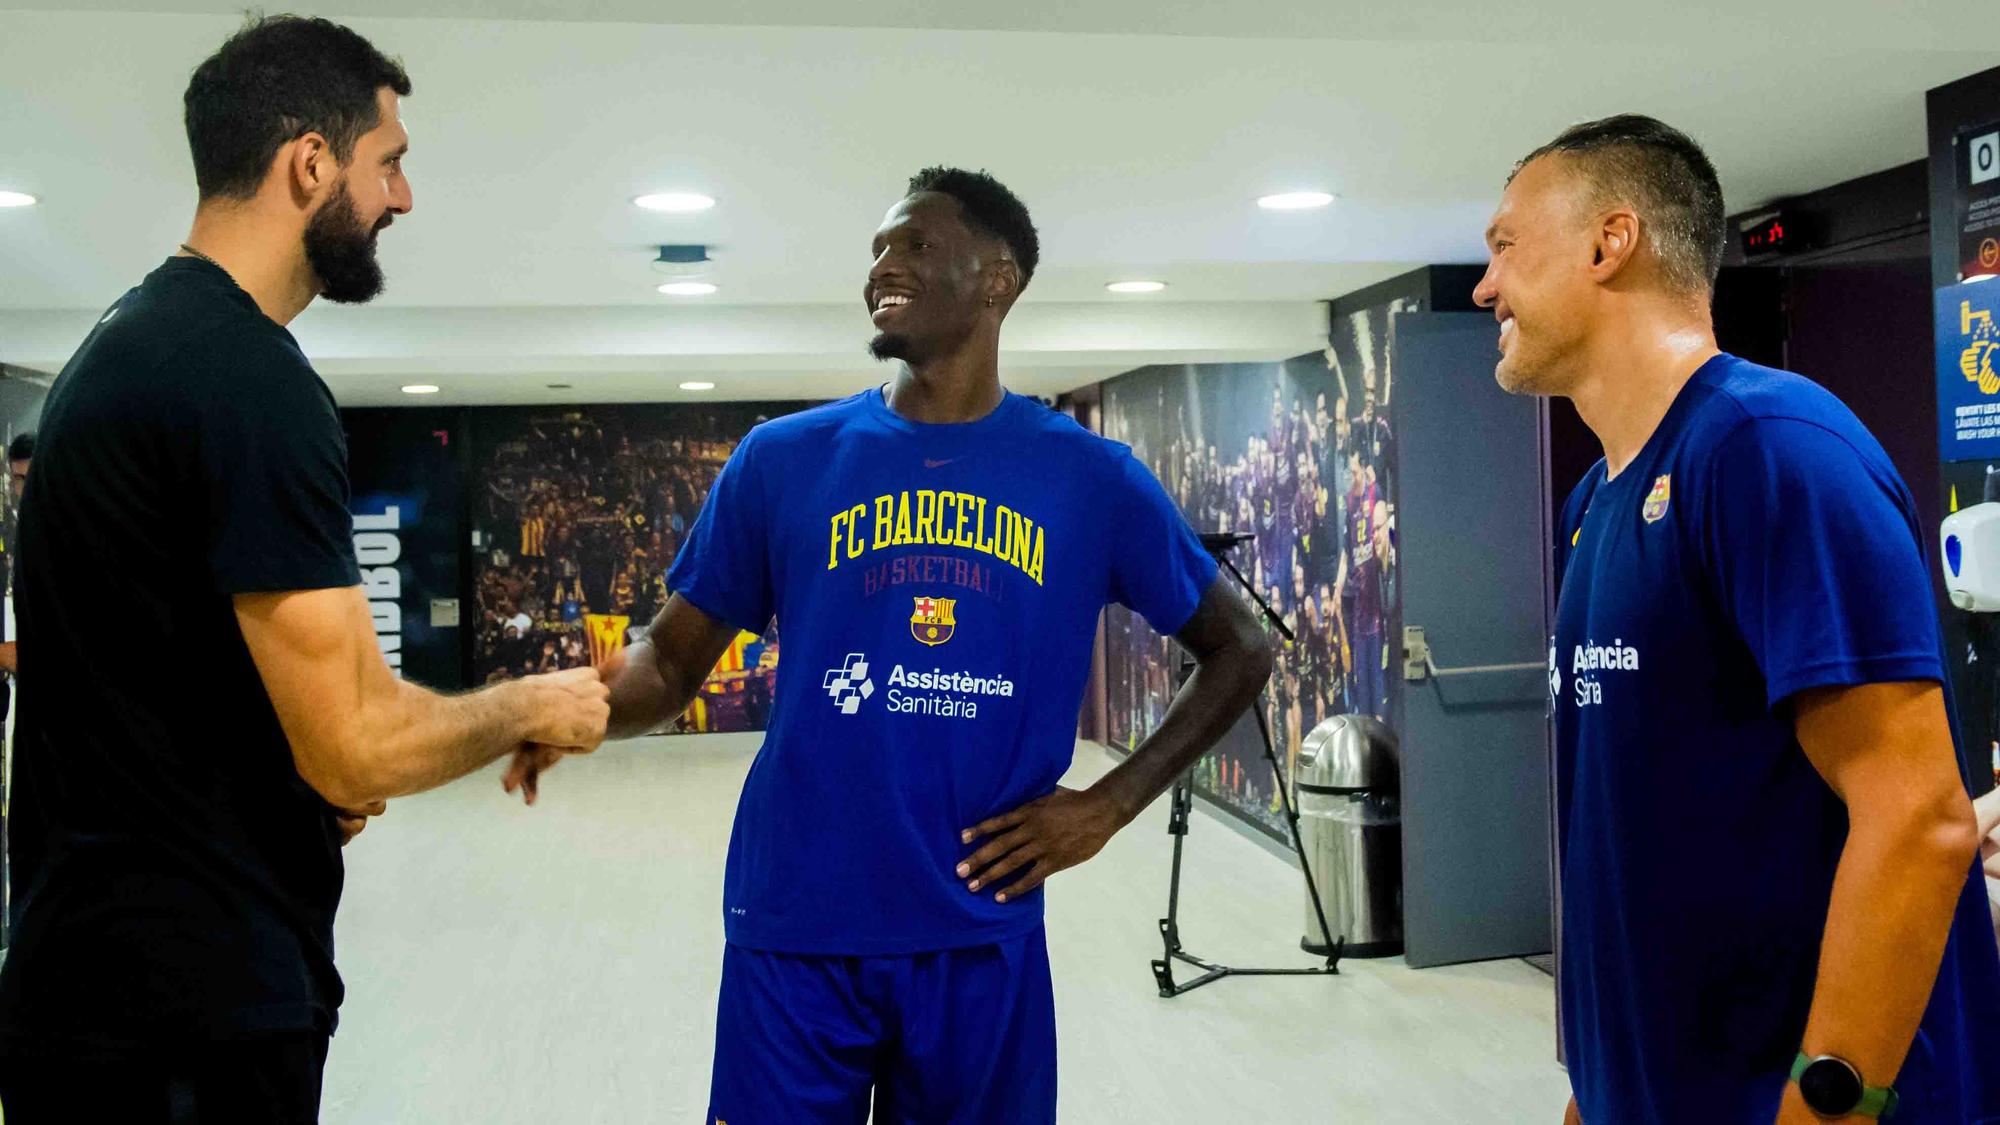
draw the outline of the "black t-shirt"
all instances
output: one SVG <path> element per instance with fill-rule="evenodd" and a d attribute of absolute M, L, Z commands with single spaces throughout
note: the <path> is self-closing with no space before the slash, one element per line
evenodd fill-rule
<path fill-rule="evenodd" d="M 279 1029 L 331 1029 L 343 989 L 332 959 L 333 921 L 344 873 L 332 809 L 302 780 L 233 614 L 234 593 L 357 586 L 343 436 L 332 398 L 291 338 L 215 265 L 174 257 L 108 310 L 56 381 L 44 407 L 34 473 L 20 516 L 18 630 L 34 657 L 23 681 L 12 809 L 14 945 L 0 973 L 0 1034 L 18 1045 L 113 1050 Z"/>

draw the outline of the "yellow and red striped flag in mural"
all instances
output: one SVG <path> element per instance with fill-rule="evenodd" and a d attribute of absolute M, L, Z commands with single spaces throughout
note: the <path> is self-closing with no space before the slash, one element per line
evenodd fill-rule
<path fill-rule="evenodd" d="M 589 643 L 592 665 L 601 667 L 625 647 L 627 631 L 630 624 L 630 617 L 626 615 L 585 614 L 584 619 Z"/>
<path fill-rule="evenodd" d="M 757 634 L 746 632 L 739 632 L 718 662 L 713 672 L 718 678 L 720 674 L 749 670 L 746 661 L 746 647 L 760 639 Z"/>

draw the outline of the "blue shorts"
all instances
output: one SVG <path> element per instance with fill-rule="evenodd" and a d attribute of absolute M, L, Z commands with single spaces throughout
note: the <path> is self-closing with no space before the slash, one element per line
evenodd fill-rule
<path fill-rule="evenodd" d="M 1056 1120 L 1056 1046 L 1053 997 L 1043 928 L 994 944 L 898 957 L 851 957 L 778 954 L 728 944 L 724 958 L 709 1116 L 710 1125 L 864 1125 L 873 1104 L 876 1125 L 1036 1125 Z"/>

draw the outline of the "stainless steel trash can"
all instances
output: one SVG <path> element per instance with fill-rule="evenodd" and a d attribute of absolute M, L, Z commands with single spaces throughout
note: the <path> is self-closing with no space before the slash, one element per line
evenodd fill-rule
<path fill-rule="evenodd" d="M 1295 781 L 1303 845 L 1333 939 L 1345 941 L 1343 956 L 1368 958 L 1399 955 L 1403 950 L 1398 746 L 1394 733 L 1372 717 L 1341 715 L 1317 725 L 1302 741 Z M 1316 954 L 1330 954 L 1308 896 L 1302 948 Z"/>

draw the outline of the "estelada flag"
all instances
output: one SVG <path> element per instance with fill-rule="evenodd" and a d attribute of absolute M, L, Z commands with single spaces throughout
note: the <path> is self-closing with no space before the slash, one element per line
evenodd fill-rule
<path fill-rule="evenodd" d="M 588 614 L 584 618 L 593 666 L 602 666 L 625 647 L 627 631 L 630 624 L 630 617 L 626 615 L 610 615 Z"/>

